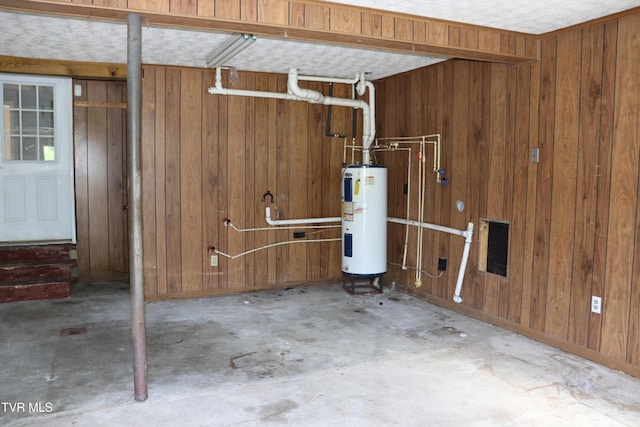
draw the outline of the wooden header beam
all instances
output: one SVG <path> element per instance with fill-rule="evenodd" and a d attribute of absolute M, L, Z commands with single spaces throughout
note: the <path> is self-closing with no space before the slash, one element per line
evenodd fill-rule
<path fill-rule="evenodd" d="M 226 32 L 244 32 L 258 35 L 355 47 L 393 51 L 401 53 L 420 54 L 439 57 L 510 63 L 520 63 L 537 59 L 538 36 L 398 13 L 312 0 L 200 0 L 196 3 L 179 0 L 83 0 L 82 4 L 68 0 L 3 0 L 2 8 L 25 12 L 63 15 L 77 17 L 114 20 L 125 22 L 131 12 L 141 15 L 146 25 Z"/>

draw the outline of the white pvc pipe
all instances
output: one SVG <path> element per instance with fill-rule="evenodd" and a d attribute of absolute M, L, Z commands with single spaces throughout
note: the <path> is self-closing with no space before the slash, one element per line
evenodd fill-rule
<path fill-rule="evenodd" d="M 375 105 L 375 97 L 374 93 L 370 93 L 369 104 L 361 100 L 339 98 L 324 96 L 319 92 L 314 90 L 301 88 L 298 83 L 298 76 L 297 69 L 291 68 L 288 74 L 288 93 L 300 100 L 305 100 L 310 103 L 316 103 L 326 105 L 332 105 L 363 109 L 363 164 L 370 164 L 370 156 L 369 149 L 375 137 L 375 120 L 372 114 L 371 105 Z M 371 83 L 370 89 L 374 87 Z"/>
<path fill-rule="evenodd" d="M 462 286 L 467 265 L 472 238 L 474 226 L 473 222 L 469 222 L 465 238 L 465 246 L 464 246 L 462 258 L 455 289 L 453 299 L 454 302 L 460 304 L 463 300 L 461 294 Z"/>
<path fill-rule="evenodd" d="M 314 224 L 322 223 L 341 222 L 343 218 L 339 217 L 311 218 L 301 219 L 277 220 L 273 220 L 271 217 L 270 207 L 266 206 L 265 209 L 265 219 L 268 224 L 273 226 L 284 225 Z"/>
<path fill-rule="evenodd" d="M 470 247 L 472 240 L 474 226 L 473 222 L 469 222 L 467 230 L 460 230 L 452 228 L 429 223 L 420 222 L 411 220 L 406 220 L 398 218 L 388 217 L 388 221 L 394 223 L 411 225 L 464 237 L 465 237 L 465 245 L 462 256 L 460 268 L 458 274 L 453 300 L 456 303 L 462 303 L 461 291 L 469 255 Z"/>
<path fill-rule="evenodd" d="M 260 91 L 249 90 L 233 89 L 224 88 L 222 85 L 221 72 L 221 68 L 216 68 L 216 79 L 215 86 L 207 88 L 209 93 L 215 95 L 221 95 L 240 96 L 264 98 L 272 99 L 295 100 L 300 101 L 300 99 L 287 93 Z"/>
<path fill-rule="evenodd" d="M 361 79 L 360 75 L 356 75 L 353 79 L 340 78 L 336 78 L 317 76 L 303 75 L 299 75 L 297 80 L 306 81 L 322 82 L 333 83 L 350 84 L 352 85 L 358 83 Z"/>

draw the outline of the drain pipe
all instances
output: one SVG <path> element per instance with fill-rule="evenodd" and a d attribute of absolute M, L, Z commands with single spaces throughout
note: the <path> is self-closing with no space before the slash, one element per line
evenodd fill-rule
<path fill-rule="evenodd" d="M 463 251 L 460 268 L 458 274 L 456 285 L 453 297 L 453 301 L 458 304 L 463 301 L 461 294 L 462 286 L 468 260 L 469 254 L 474 228 L 473 222 L 469 222 L 467 230 L 460 230 L 444 226 L 404 219 L 389 217 L 388 222 L 415 226 L 442 232 L 463 237 L 465 238 L 465 245 Z"/>
<path fill-rule="evenodd" d="M 208 88 L 208 93 L 215 95 L 241 96 L 273 99 L 294 100 L 300 101 L 300 99 L 287 93 L 260 91 L 236 89 L 224 88 L 222 84 L 221 68 L 217 67 L 216 70 L 216 77 L 215 86 Z"/>
<path fill-rule="evenodd" d="M 299 79 L 297 69 L 291 68 L 288 74 L 288 93 L 299 100 L 304 100 L 311 103 L 349 107 L 362 109 L 363 113 L 363 164 L 370 164 L 370 154 L 369 149 L 375 137 L 375 122 L 373 118 L 370 105 L 376 101 L 372 92 L 369 101 L 369 105 L 366 101 L 323 96 L 320 92 L 314 90 L 301 88 L 298 83 Z"/>
<path fill-rule="evenodd" d="M 273 226 L 286 225 L 292 225 L 315 224 L 324 223 L 341 222 L 343 218 L 339 217 L 311 218 L 300 219 L 278 220 L 272 220 L 271 215 L 270 207 L 266 206 L 265 209 L 265 219 L 268 224 Z"/>

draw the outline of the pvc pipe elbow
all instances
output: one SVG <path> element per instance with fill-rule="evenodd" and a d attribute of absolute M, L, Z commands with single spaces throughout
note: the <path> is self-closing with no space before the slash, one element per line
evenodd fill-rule
<path fill-rule="evenodd" d="M 271 218 L 271 216 L 270 207 L 266 206 L 268 207 L 265 207 L 265 219 L 268 224 L 273 226 L 275 223 Z"/>
<path fill-rule="evenodd" d="M 462 303 L 463 300 L 461 296 L 457 295 L 454 295 L 453 297 L 453 301 L 458 304 Z"/>

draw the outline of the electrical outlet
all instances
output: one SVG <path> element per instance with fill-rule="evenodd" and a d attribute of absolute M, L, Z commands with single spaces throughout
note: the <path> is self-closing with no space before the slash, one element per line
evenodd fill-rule
<path fill-rule="evenodd" d="M 218 256 L 217 254 L 214 254 L 210 255 L 210 266 L 213 267 L 217 267 L 218 265 Z"/>
<path fill-rule="evenodd" d="M 601 297 L 596 296 L 592 296 L 591 303 L 591 311 L 592 313 L 601 314 L 602 306 L 602 301 Z"/>
<path fill-rule="evenodd" d="M 306 234 L 307 233 L 303 232 L 299 231 L 300 232 L 294 232 L 293 235 L 294 238 L 304 238 Z"/>
<path fill-rule="evenodd" d="M 439 258 L 438 263 L 438 271 L 441 272 L 445 272 L 447 269 L 447 259 L 445 258 Z"/>

